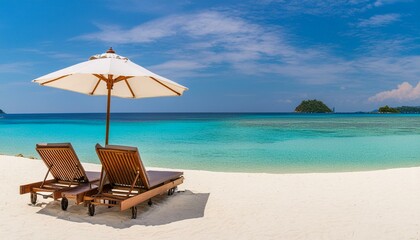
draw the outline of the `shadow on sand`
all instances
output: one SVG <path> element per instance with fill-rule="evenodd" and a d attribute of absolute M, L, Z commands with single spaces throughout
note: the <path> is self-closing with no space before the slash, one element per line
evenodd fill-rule
<path fill-rule="evenodd" d="M 94 217 L 89 216 L 87 208 L 82 205 L 74 205 L 71 201 L 66 212 L 61 210 L 60 202 L 54 201 L 47 203 L 38 203 L 35 207 L 44 207 L 37 213 L 55 217 L 59 219 L 76 222 L 83 222 L 104 225 L 116 228 L 127 228 L 135 225 L 154 226 L 167 224 L 188 219 L 200 218 L 204 216 L 205 209 L 210 193 L 194 193 L 188 190 L 177 192 L 172 196 L 168 197 L 166 194 L 153 198 L 153 204 L 151 207 L 144 203 L 138 205 L 138 214 L 137 219 L 131 219 L 131 210 L 127 210 L 122 212 L 115 208 L 108 208 L 105 206 L 97 206 Z"/>

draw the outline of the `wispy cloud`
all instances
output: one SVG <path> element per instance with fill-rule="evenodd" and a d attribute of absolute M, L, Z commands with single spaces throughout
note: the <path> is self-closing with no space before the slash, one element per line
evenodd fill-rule
<path fill-rule="evenodd" d="M 224 35 L 228 38 L 232 39 L 239 36 L 241 41 L 248 33 L 253 35 L 260 32 L 257 25 L 250 24 L 237 17 L 227 15 L 220 12 L 212 11 L 207 11 L 194 14 L 180 15 L 175 15 L 154 20 L 141 24 L 130 29 L 126 29 L 116 26 L 104 25 L 98 24 L 99 32 L 83 35 L 75 38 L 77 39 L 99 41 L 113 43 L 146 43 L 177 35 L 184 35 L 190 37 L 197 38 L 210 36 L 213 44 L 217 36 Z M 263 40 L 262 36 L 259 40 Z"/>
<path fill-rule="evenodd" d="M 94 41 L 103 41 L 120 44 L 133 43 L 149 43 L 170 42 L 178 37 L 182 37 L 185 44 L 178 50 L 173 48 L 170 59 L 166 62 L 149 67 L 160 72 L 178 75 L 182 72 L 183 75 L 195 76 L 205 70 L 215 66 L 225 69 L 230 68 L 242 74 L 248 74 L 255 75 L 269 73 L 275 73 L 283 76 L 296 77 L 301 81 L 316 84 L 330 82 L 339 77 L 338 73 L 343 71 L 348 67 L 344 64 L 338 67 L 337 62 L 343 61 L 331 55 L 325 49 L 309 48 L 299 48 L 293 45 L 288 39 L 289 35 L 278 26 L 274 28 L 267 25 L 259 25 L 244 18 L 223 12 L 211 11 L 192 14 L 171 16 L 162 18 L 141 24 L 130 29 L 123 29 L 119 27 L 100 26 L 101 31 L 77 37 L 79 39 Z"/>
<path fill-rule="evenodd" d="M 391 56 L 377 55 L 378 56 L 361 57 L 357 59 L 353 60 L 353 64 L 356 70 L 363 74 L 366 84 L 371 83 L 376 85 L 370 85 L 373 89 L 378 88 L 383 84 L 389 85 L 390 83 L 401 82 L 402 80 L 411 81 L 415 81 L 419 79 L 420 73 L 420 55 L 395 56 Z"/>
<path fill-rule="evenodd" d="M 400 14 L 383 14 L 381 15 L 376 15 L 371 17 L 367 19 L 362 19 L 357 25 L 357 26 L 362 27 L 381 27 L 392 23 L 400 20 L 401 16 Z"/>
<path fill-rule="evenodd" d="M 21 73 L 23 69 L 27 69 L 29 67 L 33 66 L 33 63 L 27 62 L 16 62 L 14 63 L 8 63 L 0 64 L 0 73 Z"/>
<path fill-rule="evenodd" d="M 334 15 L 345 14 L 349 14 L 360 11 L 373 2 L 370 0 L 355 0 L 351 1 L 345 0 L 261 0 L 260 3 L 265 4 L 274 4 L 280 9 L 285 11 L 289 14 L 296 14 L 319 15 L 327 15 L 329 16 Z"/>
<path fill-rule="evenodd" d="M 413 0 L 260 0 L 259 3 L 266 5 L 274 5 L 278 11 L 280 11 L 287 15 L 299 15 L 303 14 L 307 15 L 326 16 L 339 16 L 346 17 L 375 8 L 378 8 L 387 5 L 394 4 L 402 2 L 409 2 Z"/>
<path fill-rule="evenodd" d="M 258 61 L 263 61 L 272 58 L 276 61 L 287 62 L 296 61 L 297 58 L 305 58 L 315 51 L 300 52 L 285 40 L 285 35 L 280 28 L 275 28 L 266 27 L 253 23 L 247 21 L 243 18 L 216 11 L 208 11 L 192 14 L 171 16 L 162 18 L 141 24 L 130 29 L 123 29 L 119 27 L 99 26 L 101 31 L 77 37 L 77 39 L 93 41 L 102 41 L 112 43 L 124 44 L 133 43 L 154 43 L 160 41 L 169 41 L 177 37 L 185 38 L 185 43 L 182 50 L 173 49 L 173 55 L 177 57 L 155 67 L 164 68 L 164 67 L 171 68 L 175 66 L 192 69 L 201 69 L 207 66 L 211 66 L 215 64 L 226 63 L 232 64 L 232 66 L 239 66 L 243 63 L 248 63 Z"/>
<path fill-rule="evenodd" d="M 368 85 L 376 88 L 380 82 L 389 84 L 401 79 L 412 81 L 420 75 L 420 56 L 411 54 L 399 55 L 399 51 L 404 48 L 408 40 L 404 38 L 374 43 L 376 48 L 366 48 L 351 59 L 339 55 L 327 47 L 308 46 L 297 46 L 291 39 L 295 38 L 289 33 L 279 26 L 273 27 L 267 24 L 261 25 L 254 21 L 249 21 L 243 16 L 230 14 L 218 11 L 207 11 L 190 14 L 170 16 L 156 19 L 128 29 L 115 26 L 100 26 L 100 31 L 76 37 L 81 40 L 108 42 L 122 44 L 141 43 L 143 47 L 149 44 L 155 46 L 177 46 L 169 49 L 170 53 L 165 62 L 149 66 L 153 70 L 164 75 L 180 77 L 214 74 L 213 70 L 230 72 L 235 71 L 235 75 L 255 75 L 264 80 L 268 75 L 272 81 L 285 79 L 311 85 L 335 84 L 338 90 L 340 86 Z M 384 20 L 372 17 L 369 24 L 384 24 Z M 392 47 L 393 51 L 380 51 L 379 46 L 383 49 L 388 49 Z"/>
<path fill-rule="evenodd" d="M 400 2 L 410 2 L 413 0 L 376 0 L 373 4 L 373 6 L 378 7 L 385 5 L 392 4 Z"/>
<path fill-rule="evenodd" d="M 420 38 L 413 37 L 399 36 L 394 36 L 394 37 L 386 39 L 371 38 L 367 37 L 366 39 L 362 39 L 362 46 L 357 50 L 360 54 L 367 53 L 371 55 L 385 56 L 389 56 L 398 55 L 402 53 L 408 54 L 412 53 L 416 49 L 420 49 L 418 42 Z"/>
<path fill-rule="evenodd" d="M 163 75 L 169 75 L 173 78 L 190 77 L 204 76 L 208 76 L 209 74 L 202 73 L 201 70 L 206 69 L 207 66 L 197 61 L 187 60 L 171 60 L 160 64 L 149 66 L 150 69 Z"/>
<path fill-rule="evenodd" d="M 381 102 L 387 100 L 409 101 L 419 99 L 420 97 L 420 81 L 414 88 L 410 83 L 406 82 L 401 83 L 403 84 L 397 85 L 399 86 L 395 89 L 390 90 L 381 92 L 369 98 L 369 101 L 376 102 Z"/>
<path fill-rule="evenodd" d="M 107 0 L 105 1 L 109 9 L 127 12 L 140 12 L 144 14 L 155 15 L 163 15 L 181 10 L 184 7 L 192 4 L 190 0 L 179 0 L 175 1 L 171 0 L 152 0 L 154 1 L 146 0 L 125 0 L 123 4 L 120 0 Z M 170 7 L 167 6 L 170 5 Z"/>
<path fill-rule="evenodd" d="M 263 4 L 274 4 L 279 9 L 284 11 L 287 15 L 294 14 L 292 15 L 301 14 L 309 15 L 332 16 L 344 16 L 344 17 L 365 11 L 373 8 L 380 7 L 384 5 L 410 1 L 411 0 L 343 0 L 261 0 L 260 3 Z"/>
<path fill-rule="evenodd" d="M 49 57 L 50 58 L 62 60 L 67 60 L 71 59 L 72 60 L 77 59 L 75 60 L 80 60 L 82 59 L 74 54 L 64 52 L 50 51 L 46 51 L 38 49 L 32 48 L 22 48 L 17 50 L 23 52 L 28 53 L 32 53 Z"/>

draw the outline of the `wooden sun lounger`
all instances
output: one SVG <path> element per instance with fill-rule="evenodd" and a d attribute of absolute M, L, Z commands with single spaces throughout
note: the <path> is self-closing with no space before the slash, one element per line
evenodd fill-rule
<path fill-rule="evenodd" d="M 78 204 L 82 203 L 85 194 L 96 191 L 97 185 L 99 185 L 100 176 L 100 172 L 95 172 L 85 171 L 78 158 L 71 144 L 69 143 L 49 143 L 47 144 L 37 144 L 36 149 L 39 154 L 46 165 L 48 170 L 43 181 L 28 184 L 20 186 L 20 194 L 30 193 L 31 203 L 36 204 L 38 194 L 46 198 L 52 197 L 55 201 L 61 198 L 61 206 L 63 210 L 66 210 L 68 206 L 68 199 L 73 199 Z M 46 180 L 49 174 L 53 175 L 53 179 Z"/>
<path fill-rule="evenodd" d="M 152 203 L 151 198 L 164 193 L 168 192 L 168 195 L 172 195 L 175 191 L 177 186 L 183 183 L 183 172 L 163 171 L 146 171 L 140 157 L 138 149 L 134 147 L 130 147 L 109 145 L 103 147 L 97 144 L 96 151 L 103 167 L 104 174 L 109 182 L 104 185 L 102 180 L 97 193 L 93 194 L 87 194 L 84 198 L 89 207 L 89 215 L 93 216 L 95 212 L 95 205 L 104 205 L 110 207 L 118 207 L 121 212 L 131 207 L 133 220 L 137 217 L 137 205 L 147 200 L 150 206 Z"/>

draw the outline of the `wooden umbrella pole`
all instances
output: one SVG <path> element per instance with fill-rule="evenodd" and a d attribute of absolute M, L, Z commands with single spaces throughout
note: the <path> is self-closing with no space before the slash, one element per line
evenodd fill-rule
<path fill-rule="evenodd" d="M 107 108 L 106 125 L 106 137 L 105 144 L 108 145 L 109 139 L 109 130 L 110 114 L 110 107 L 111 89 L 108 89 L 107 104 Z"/>
<path fill-rule="evenodd" d="M 108 76 L 107 87 L 108 91 L 107 98 L 107 108 L 106 125 L 106 137 L 105 144 L 108 145 L 109 141 L 109 131 L 110 117 L 110 113 L 111 95 L 111 91 L 113 86 L 113 82 L 112 75 L 110 75 Z"/>

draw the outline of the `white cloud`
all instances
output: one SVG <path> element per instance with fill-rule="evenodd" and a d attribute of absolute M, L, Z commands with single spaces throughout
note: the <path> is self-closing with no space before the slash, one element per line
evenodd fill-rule
<path fill-rule="evenodd" d="M 191 4 L 191 1 L 187 0 L 179 0 L 175 1 L 171 0 L 152 0 L 154 1 L 146 0 L 127 0 L 123 1 L 117 0 L 106 0 L 105 2 L 109 9 L 116 10 L 126 12 L 141 12 L 142 14 L 157 15 L 163 15 L 181 10 L 183 7 Z"/>
<path fill-rule="evenodd" d="M 400 2 L 408 2 L 413 0 L 377 0 L 372 4 L 376 7 L 379 7 L 384 5 L 397 3 Z"/>
<path fill-rule="evenodd" d="M 22 71 L 22 69 L 27 69 L 27 68 L 32 66 L 33 64 L 34 63 L 26 62 L 16 62 L 14 63 L 8 63 L 0 64 L 0 73 L 21 73 Z"/>
<path fill-rule="evenodd" d="M 402 37 L 395 37 L 387 39 L 383 39 L 373 38 L 367 36 L 362 40 L 363 44 L 357 51 L 361 53 L 369 53 L 375 55 L 381 56 L 397 55 L 402 52 L 409 53 L 416 49 L 420 49 L 417 42 L 420 38 L 406 37 L 400 36 Z"/>
<path fill-rule="evenodd" d="M 226 13 L 213 11 L 207 11 L 193 14 L 169 16 L 161 18 L 141 24 L 130 29 L 122 29 L 121 27 L 113 26 L 98 25 L 101 31 L 94 33 L 88 34 L 75 38 L 78 39 L 120 44 L 139 43 L 161 43 L 167 41 L 173 43 L 169 40 L 178 38 L 186 39 L 181 42 L 182 49 L 173 49 L 171 55 L 175 57 L 167 62 L 154 67 L 165 68 L 173 68 L 175 63 L 180 64 L 184 67 L 200 69 L 207 66 L 224 63 L 232 64 L 235 68 L 247 63 L 251 63 L 270 59 L 287 63 L 307 58 L 312 55 L 320 54 L 314 50 L 309 50 L 301 51 L 294 47 L 285 40 L 285 35 L 279 27 L 273 28 L 263 26 L 247 21 L 243 18 Z M 194 66 L 190 65 L 193 61 L 197 64 Z"/>
<path fill-rule="evenodd" d="M 241 41 L 248 33 L 255 37 L 255 33 L 259 31 L 258 26 L 248 23 L 237 17 L 227 15 L 220 12 L 212 11 L 207 11 L 194 14 L 180 15 L 175 15 L 161 18 L 144 23 L 129 29 L 123 29 L 117 26 L 113 26 L 98 24 L 99 32 L 83 35 L 76 38 L 77 39 L 100 41 L 104 42 L 125 44 L 126 43 L 144 43 L 156 41 L 160 39 L 177 35 L 183 35 L 197 38 L 210 36 L 211 37 L 224 35 L 232 41 L 234 37 L 238 37 Z"/>
<path fill-rule="evenodd" d="M 331 15 L 338 16 L 342 16 L 346 17 L 357 13 L 366 11 L 373 8 L 397 3 L 402 2 L 408 2 L 413 0 L 260 0 L 259 2 L 263 4 L 275 4 L 277 9 L 283 10 L 284 14 L 295 14 L 293 15 L 300 14 L 314 15 L 331 16 Z"/>
<path fill-rule="evenodd" d="M 148 67 L 159 72 L 179 76 L 195 76 L 204 70 L 216 65 L 223 68 L 232 68 L 240 73 L 255 75 L 269 73 L 275 73 L 283 76 L 296 77 L 300 81 L 315 84 L 322 84 L 336 80 L 341 72 L 347 69 L 346 63 L 328 53 L 327 49 L 307 48 L 298 48 L 288 41 L 289 35 L 278 26 L 274 27 L 259 25 L 244 18 L 227 13 L 214 11 L 206 11 L 193 14 L 164 17 L 125 30 L 119 27 L 99 26 L 101 31 L 81 36 L 78 39 L 108 42 L 121 44 L 132 43 L 156 43 L 169 42 L 173 39 L 182 38 L 181 48 L 172 49 L 170 54 L 171 58 L 166 62 Z"/>
<path fill-rule="evenodd" d="M 170 69 L 189 70 L 198 70 L 204 68 L 205 66 L 199 63 L 194 61 L 178 60 L 171 60 L 173 61 L 168 61 L 164 63 L 152 66 L 156 69 Z"/>
<path fill-rule="evenodd" d="M 170 75 L 172 79 L 173 78 L 191 77 L 204 76 L 208 75 L 209 74 L 200 73 L 200 70 L 205 69 L 207 66 L 197 61 L 185 60 L 171 60 L 166 62 L 148 67 L 150 69 L 162 75 Z"/>
<path fill-rule="evenodd" d="M 260 4 L 269 5 L 267 4 L 273 5 L 274 10 L 281 12 L 282 15 L 297 15 L 304 14 L 308 15 L 325 16 L 337 16 L 346 17 L 375 8 L 381 7 L 385 5 L 389 5 L 398 3 L 403 2 L 410 2 L 414 0 L 260 0 L 258 1 Z"/>
<path fill-rule="evenodd" d="M 414 88 L 410 83 L 406 82 L 401 83 L 396 89 L 381 92 L 369 98 L 369 101 L 374 102 L 380 102 L 390 99 L 388 100 L 408 101 L 415 100 L 420 98 L 420 81 Z"/>
<path fill-rule="evenodd" d="M 292 100 L 288 99 L 279 99 L 276 101 L 280 103 L 284 103 L 288 104 L 292 103 Z"/>
<path fill-rule="evenodd" d="M 260 3 L 265 4 L 276 4 L 276 7 L 282 10 L 287 14 L 300 14 L 329 16 L 332 15 L 347 15 L 352 14 L 355 12 L 365 11 L 366 7 L 372 5 L 374 1 L 372 0 L 309 0 L 261 0 Z"/>
<path fill-rule="evenodd" d="M 225 12 L 207 11 L 191 14 L 170 16 L 156 19 L 128 29 L 114 26 L 101 27 L 101 31 L 78 37 L 82 39 L 123 44 L 140 43 L 144 47 L 152 43 L 154 47 L 165 46 L 165 62 L 150 66 L 149 68 L 165 76 L 186 77 L 207 76 L 214 73 L 213 69 L 229 74 L 233 71 L 237 74 L 258 76 L 265 80 L 268 75 L 271 80 L 281 80 L 285 79 L 312 85 L 329 84 L 336 84 L 336 89 L 343 85 L 363 88 L 375 89 L 379 83 L 388 84 L 393 83 L 397 79 L 404 79 L 410 81 L 417 79 L 420 74 L 420 55 L 400 55 L 399 52 L 407 47 L 407 40 L 383 41 L 377 40 L 373 43 L 367 45 L 376 47 L 363 49 L 352 58 L 346 58 L 341 55 L 334 54 L 328 47 L 298 46 L 290 39 L 296 39 L 279 26 L 260 25 L 243 17 Z M 392 51 L 383 51 L 383 49 L 392 49 Z"/>
<path fill-rule="evenodd" d="M 78 60 L 82 61 L 87 59 L 83 58 L 71 53 L 67 53 L 54 51 L 46 51 L 38 49 L 32 48 L 20 48 L 22 49 L 18 49 L 18 50 L 23 52 L 37 54 L 46 56 L 52 58 L 62 60 Z"/>
<path fill-rule="evenodd" d="M 398 14 L 384 14 L 382 15 L 377 15 L 370 17 L 371 18 L 361 20 L 358 24 L 359 27 L 379 27 L 387 25 L 397 21 L 399 21 L 401 16 Z"/>
<path fill-rule="evenodd" d="M 154 21 L 146 23 L 130 29 L 123 29 L 118 26 L 111 26 L 103 24 L 96 24 L 100 30 L 99 32 L 84 35 L 74 38 L 77 39 L 90 40 L 95 41 L 99 41 L 109 43 L 117 43 L 121 44 L 132 43 L 143 43 L 152 42 L 158 39 L 177 34 L 176 33 L 173 28 L 175 24 L 164 19 L 160 21 Z"/>
<path fill-rule="evenodd" d="M 365 57 L 361 57 L 353 61 L 352 65 L 356 69 L 366 74 L 374 74 L 378 80 L 382 80 L 389 81 L 387 80 L 395 81 L 395 79 L 406 79 L 412 81 L 416 80 L 420 75 L 420 56 L 386 56 L 376 55 L 378 56 Z"/>

